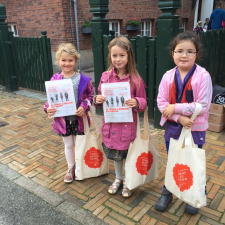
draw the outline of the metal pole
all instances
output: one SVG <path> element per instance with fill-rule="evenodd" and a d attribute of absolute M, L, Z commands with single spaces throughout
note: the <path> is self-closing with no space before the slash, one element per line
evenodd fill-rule
<path fill-rule="evenodd" d="M 74 4 L 74 9 L 75 19 L 76 33 L 77 48 L 78 53 L 80 54 L 79 38 L 78 26 L 77 11 L 77 1 L 75 0 L 73 0 Z M 79 70 L 81 70 L 81 66 L 80 59 L 79 60 Z"/>
<path fill-rule="evenodd" d="M 72 19 L 71 6 L 71 0 L 69 0 L 70 4 L 70 13 L 71 27 L 72 41 L 74 45 L 74 35 L 73 26 Z"/>

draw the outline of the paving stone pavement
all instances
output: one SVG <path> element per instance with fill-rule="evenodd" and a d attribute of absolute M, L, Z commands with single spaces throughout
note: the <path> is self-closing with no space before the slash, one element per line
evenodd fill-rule
<path fill-rule="evenodd" d="M 131 224 L 150 225 L 156 224 L 159 225 L 167 224 L 190 225 L 196 224 L 203 225 L 213 224 L 214 225 L 225 224 L 225 176 L 224 172 L 225 168 L 225 132 L 218 133 L 207 131 L 206 138 L 206 143 L 203 147 L 206 153 L 207 179 L 207 206 L 200 209 L 198 214 L 193 216 L 184 213 L 185 203 L 176 198 L 173 201 L 166 212 L 161 213 L 154 210 L 154 205 L 160 195 L 160 190 L 164 183 L 165 169 L 167 160 L 167 156 L 164 141 L 164 130 L 150 129 L 158 133 L 159 159 L 159 175 L 158 179 L 132 191 L 132 195 L 128 200 L 121 197 L 121 189 L 118 194 L 113 196 L 107 194 L 107 188 L 113 181 L 115 177 L 113 162 L 110 160 L 110 173 L 101 177 L 88 179 L 81 181 L 74 181 L 70 184 L 64 184 L 63 178 L 67 169 L 67 166 L 64 154 L 64 145 L 62 139 L 53 132 L 51 127 L 52 121 L 48 119 L 46 115 L 43 111 L 44 99 L 43 94 L 38 93 L 30 95 L 28 91 L 20 91 L 16 94 L 4 92 L 0 89 L 0 120 L 9 124 L 0 128 L 0 171 L 2 166 L 6 166 L 16 171 L 19 175 L 12 175 L 12 179 L 18 184 L 26 189 L 29 188 L 35 194 L 67 214 L 72 216 L 71 212 L 75 209 L 82 219 L 90 215 L 93 217 L 82 224 L 95 224 L 93 218 L 99 219 L 105 224 L 110 224 L 115 225 L 120 224 L 133 225 Z M 42 189 L 49 190 L 52 194 L 43 194 Z M 98 116 L 99 123 L 101 123 L 101 116 Z M 66 212 L 70 209 L 70 213 Z"/>

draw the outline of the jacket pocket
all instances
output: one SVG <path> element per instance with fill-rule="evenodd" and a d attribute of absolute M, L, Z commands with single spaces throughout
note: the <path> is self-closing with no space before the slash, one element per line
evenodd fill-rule
<path fill-rule="evenodd" d="M 186 101 L 189 103 L 193 102 L 193 90 L 186 90 Z"/>
<path fill-rule="evenodd" d="M 121 141 L 128 141 L 132 140 L 132 123 L 126 123 L 125 125 L 124 123 L 122 129 L 121 134 Z"/>
<path fill-rule="evenodd" d="M 109 139 L 110 125 L 111 124 L 104 123 L 102 126 L 101 131 L 103 136 L 108 137 Z"/>

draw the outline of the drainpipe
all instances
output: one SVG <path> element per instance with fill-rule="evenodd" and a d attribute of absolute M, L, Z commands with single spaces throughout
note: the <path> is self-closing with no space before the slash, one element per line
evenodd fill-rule
<path fill-rule="evenodd" d="M 69 0 L 70 4 L 69 9 L 70 7 L 70 16 L 71 28 L 71 32 L 73 45 L 75 45 L 74 40 L 74 35 L 73 26 L 72 19 L 71 6 L 71 0 Z"/>
<path fill-rule="evenodd" d="M 75 19 L 76 33 L 77 48 L 78 53 L 80 54 L 79 38 L 78 26 L 77 11 L 77 0 L 73 0 L 74 4 L 74 9 Z M 81 70 L 80 58 L 79 61 L 79 70 Z"/>

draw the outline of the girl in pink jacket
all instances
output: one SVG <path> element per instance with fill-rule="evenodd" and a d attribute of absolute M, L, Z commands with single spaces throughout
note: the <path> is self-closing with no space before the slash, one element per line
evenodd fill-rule
<path fill-rule="evenodd" d="M 212 96 L 212 83 L 210 75 L 205 69 L 195 63 L 195 61 L 199 59 L 201 50 L 201 44 L 198 36 L 192 32 L 185 32 L 178 35 L 171 43 L 171 49 L 174 62 L 177 66 L 171 70 L 167 71 L 164 75 L 161 81 L 157 98 L 158 107 L 162 114 L 160 124 L 162 127 L 166 121 L 165 135 L 164 136 L 168 153 L 170 138 L 178 139 L 180 135 L 183 126 L 188 129 L 191 129 L 194 142 L 201 148 L 205 142 L 205 136 L 208 125 L 209 110 Z M 155 205 L 155 209 L 161 211 L 165 211 L 172 200 L 172 195 L 164 185 L 161 191 L 162 195 Z M 202 104 L 202 109 L 200 113 L 193 122 L 190 118 L 195 110 L 195 102 Z M 196 214 L 199 210 L 187 204 L 184 211 L 190 214 Z"/>
<path fill-rule="evenodd" d="M 127 187 L 125 183 L 125 178 L 123 182 L 122 174 L 123 160 L 127 157 L 128 149 L 130 144 L 136 137 L 137 116 L 137 112 L 141 112 L 145 110 L 147 106 L 145 87 L 146 87 L 142 79 L 137 71 L 133 53 L 130 41 L 126 37 L 120 36 L 113 39 L 110 43 L 108 47 L 109 51 L 108 60 L 109 69 L 105 72 L 102 75 L 98 89 L 98 95 L 95 96 L 94 101 L 96 107 L 102 106 L 102 103 L 107 100 L 101 93 L 101 87 L 102 83 L 130 82 L 130 87 L 131 99 L 125 101 L 125 103 L 128 107 L 132 108 L 133 118 L 133 122 L 121 123 L 105 123 L 104 117 L 103 117 L 101 133 L 102 131 L 103 148 L 108 158 L 114 160 L 114 164 L 116 176 L 115 180 L 108 190 L 108 194 L 116 194 L 121 186 L 123 185 L 122 195 L 125 199 L 131 196 L 131 191 Z"/>

